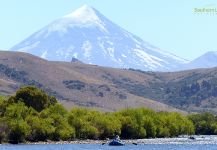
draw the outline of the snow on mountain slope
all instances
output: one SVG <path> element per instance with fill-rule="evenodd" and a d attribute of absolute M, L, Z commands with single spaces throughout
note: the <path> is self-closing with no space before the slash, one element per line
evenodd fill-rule
<path fill-rule="evenodd" d="M 110 21 L 94 8 L 85 5 L 69 14 L 55 21 L 39 31 L 35 33 L 20 43 L 11 48 L 11 50 L 27 52 L 49 60 L 62 61 L 70 61 L 75 58 L 85 63 L 111 67 L 126 68 L 132 68 L 144 70 L 161 71 L 170 71 L 177 68 L 177 66 L 187 62 L 187 61 L 172 54 L 163 51 L 153 46 L 115 24 Z"/>

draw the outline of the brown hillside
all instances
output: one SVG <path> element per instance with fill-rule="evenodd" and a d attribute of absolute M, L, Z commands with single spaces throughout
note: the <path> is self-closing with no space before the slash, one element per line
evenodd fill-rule
<path fill-rule="evenodd" d="M 217 113 L 217 68 L 192 70 L 177 72 L 147 72 L 131 69 L 117 69 L 84 64 L 77 62 L 70 63 L 68 62 L 53 62 L 42 59 L 26 53 L 2 51 L 0 53 L 0 92 L 3 94 L 10 94 L 15 92 L 21 85 L 34 85 L 43 89 L 55 96 L 67 107 L 69 108 L 74 105 L 77 105 L 87 107 L 93 107 L 104 110 L 109 111 L 130 107 L 147 107 L 157 110 L 179 111 L 179 109 L 190 112 L 195 111 L 209 111 Z"/>
<path fill-rule="evenodd" d="M 92 107 L 107 111 L 112 111 L 123 108 L 134 107 L 146 107 L 160 111 L 181 111 L 165 104 L 131 93 L 126 89 L 117 84 L 120 80 L 130 84 L 139 83 L 146 86 L 149 80 L 154 80 L 153 75 L 144 74 L 137 72 L 128 70 L 108 68 L 84 64 L 77 62 L 72 63 L 62 62 L 51 62 L 26 53 L 17 52 L 1 51 L 0 54 L 0 92 L 7 95 L 15 92 L 21 85 L 34 85 L 43 89 L 55 96 L 68 108 L 70 108 L 74 105 L 77 105 L 87 107 Z"/>

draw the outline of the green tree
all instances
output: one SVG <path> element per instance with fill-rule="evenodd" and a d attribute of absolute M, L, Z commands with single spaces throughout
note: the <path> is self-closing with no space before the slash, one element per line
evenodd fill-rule
<path fill-rule="evenodd" d="M 121 136 L 125 138 L 145 138 L 147 134 L 146 131 L 146 129 L 144 127 L 144 116 L 147 114 L 151 113 L 151 111 L 147 109 L 137 108 L 139 109 L 126 109 L 119 112 L 119 115 L 122 116 L 121 119 L 122 128 L 121 131 Z"/>
<path fill-rule="evenodd" d="M 0 118 L 0 143 L 1 143 L 6 140 L 6 135 L 8 131 L 8 126 L 5 120 L 6 119 Z"/>
<path fill-rule="evenodd" d="M 137 138 L 139 137 L 138 132 L 142 132 L 138 130 L 139 128 L 138 124 L 129 116 L 125 116 L 121 118 L 121 125 L 122 123 L 121 130 L 121 137 L 126 139 Z M 143 136 L 146 136 L 146 132 L 144 130 L 143 132 Z M 141 136 L 141 133 L 140 134 Z"/>
<path fill-rule="evenodd" d="M 121 124 L 119 120 L 115 117 L 111 115 L 108 115 L 103 114 L 96 116 L 94 120 L 93 121 L 94 126 L 99 130 L 100 137 L 101 139 L 110 138 L 114 137 L 116 134 L 120 134 L 121 132 Z"/>
<path fill-rule="evenodd" d="M 152 138 L 156 137 L 156 132 L 157 128 L 154 122 L 154 119 L 151 118 L 154 116 L 146 116 L 142 119 L 145 119 L 143 121 L 143 125 L 146 131 L 146 137 L 148 138 L 152 137 Z"/>
<path fill-rule="evenodd" d="M 57 104 L 51 106 L 47 108 L 40 113 L 40 117 L 44 119 L 48 119 L 49 117 L 49 123 L 53 126 L 54 130 L 50 135 L 50 139 L 53 140 L 69 140 L 75 138 L 75 129 L 71 126 L 69 124 L 67 119 L 68 117 L 68 113 L 67 111 L 62 105 L 57 103 Z"/>
<path fill-rule="evenodd" d="M 214 130 L 212 129 L 215 129 L 211 126 L 216 122 L 215 116 L 213 114 L 205 112 L 206 113 L 197 114 L 193 114 L 188 116 L 189 119 L 194 123 L 195 129 L 195 133 L 198 134 L 209 135 L 214 134 Z"/>
<path fill-rule="evenodd" d="M 94 126 L 93 125 L 93 120 L 95 117 L 96 116 L 101 114 L 98 112 L 93 111 L 85 109 L 86 108 L 73 108 L 70 113 L 68 117 L 68 121 L 71 126 L 75 128 L 76 134 L 76 138 L 83 139 L 97 139 L 99 137 L 99 133 L 98 129 Z M 95 114 L 96 113 L 98 114 Z"/>
<path fill-rule="evenodd" d="M 25 141 L 25 139 L 27 136 L 29 132 L 29 128 L 30 129 L 28 125 L 25 121 L 25 117 L 26 118 L 28 114 L 32 112 L 31 109 L 30 109 L 23 104 L 25 103 L 19 102 L 18 103 L 9 105 L 8 106 L 6 109 L 4 116 L 5 123 L 7 123 L 8 129 L 7 137 L 8 137 L 9 142 L 13 143 L 17 143 Z"/>
<path fill-rule="evenodd" d="M 49 137 L 55 130 L 55 128 L 51 125 L 51 121 L 48 120 L 50 119 L 46 119 L 40 118 L 37 116 L 35 116 L 29 115 L 26 120 L 28 124 L 30 127 L 30 133 L 28 137 L 26 138 L 30 141 L 45 141 L 50 138 Z"/>
<path fill-rule="evenodd" d="M 8 136 L 8 141 L 11 143 L 17 143 L 24 142 L 30 131 L 30 127 L 28 125 L 25 121 L 20 119 L 21 120 L 10 120 L 8 124 L 9 129 Z"/>
<path fill-rule="evenodd" d="M 31 107 L 38 111 L 39 112 L 51 105 L 53 105 L 58 101 L 53 97 L 49 96 L 43 91 L 42 90 L 35 87 L 29 86 L 25 87 L 23 87 L 16 92 L 15 96 L 10 97 L 9 100 L 11 102 L 20 102 L 18 101 L 24 102 L 26 106 Z"/>
<path fill-rule="evenodd" d="M 5 112 L 8 105 L 8 104 L 7 100 L 5 96 L 1 96 L 0 94 L 0 117 L 3 117 Z"/>
<path fill-rule="evenodd" d="M 85 125 L 84 123 L 80 130 L 80 137 L 83 139 L 98 139 L 99 137 L 99 132 L 97 128 L 93 126 L 89 123 L 86 122 Z"/>
<path fill-rule="evenodd" d="M 6 109 L 4 116 L 6 119 L 11 120 L 18 120 L 22 119 L 24 120 L 31 111 L 32 113 L 31 109 L 30 109 L 23 104 L 25 103 L 19 102 L 18 103 L 9 105 Z"/>

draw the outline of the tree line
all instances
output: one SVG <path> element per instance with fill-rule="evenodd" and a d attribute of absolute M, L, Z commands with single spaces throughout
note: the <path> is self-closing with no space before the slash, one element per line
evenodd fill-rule
<path fill-rule="evenodd" d="M 16 92 L 16 94 L 8 97 L 0 96 L 0 142 L 19 143 L 28 141 L 32 142 L 52 140 L 53 141 L 83 139 L 95 139 L 93 140 L 111 138 L 118 134 L 121 138 L 126 139 L 151 138 L 160 137 L 175 137 L 179 135 L 206 134 L 217 134 L 217 118 L 213 115 L 209 113 L 196 114 L 185 116 L 175 112 L 156 112 L 152 110 L 144 108 L 125 109 L 115 112 L 101 112 L 96 110 L 77 107 L 73 107 L 69 112 L 58 102 L 56 98 L 48 95 L 43 91 L 35 87 L 27 86 L 29 87 L 23 87 Z"/>

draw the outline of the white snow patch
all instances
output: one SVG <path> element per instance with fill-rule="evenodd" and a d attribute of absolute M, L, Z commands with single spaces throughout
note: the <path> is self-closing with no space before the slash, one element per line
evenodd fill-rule
<path fill-rule="evenodd" d="M 131 38 L 132 37 L 129 32 L 123 29 L 122 30 L 122 31 L 126 37 Z"/>
<path fill-rule="evenodd" d="M 139 57 L 142 62 L 144 63 L 144 62 L 148 64 L 148 66 L 153 67 L 151 68 L 156 68 L 160 66 L 161 66 L 163 65 L 159 62 L 163 62 L 163 60 L 152 55 L 147 54 L 147 53 L 142 50 L 138 49 L 134 49 L 134 51 L 135 55 Z"/>
<path fill-rule="evenodd" d="M 107 43 L 113 46 L 115 44 L 111 41 L 107 41 Z"/>
<path fill-rule="evenodd" d="M 105 29 L 105 25 L 100 19 L 97 15 L 97 13 L 95 9 L 89 6 L 85 5 L 84 5 L 81 7 L 69 14 L 64 16 L 63 19 L 64 21 L 64 19 L 72 21 L 73 24 L 76 25 L 82 25 L 80 24 L 87 25 L 96 25 L 100 27 L 102 29 L 107 32 L 106 27 Z"/>
<path fill-rule="evenodd" d="M 71 58 L 72 54 L 73 54 L 74 46 L 71 46 L 66 49 L 64 57 L 67 58 Z"/>
<path fill-rule="evenodd" d="M 43 52 L 41 56 L 41 58 L 46 59 L 48 52 L 47 54 L 47 50 Z"/>
<path fill-rule="evenodd" d="M 95 10 L 91 7 L 87 5 L 83 5 L 83 6 L 77 9 L 71 13 L 64 16 L 64 18 L 71 18 L 79 20 L 81 22 L 85 22 L 94 20 L 98 21 L 99 19 L 95 12 Z"/>
<path fill-rule="evenodd" d="M 64 52 L 60 49 L 59 49 L 55 52 L 58 57 L 63 56 Z"/>
<path fill-rule="evenodd" d="M 86 5 L 83 5 L 83 6 L 69 14 L 57 20 L 50 24 L 46 30 L 47 31 L 44 37 L 45 38 L 49 36 L 52 32 L 58 32 L 60 36 L 64 36 L 67 33 L 68 29 L 68 28 L 79 27 L 79 28 L 86 27 L 84 28 L 93 27 L 91 26 L 97 27 L 101 30 L 107 33 L 108 33 L 107 28 L 106 30 L 105 24 L 97 15 L 97 13 L 95 9 Z M 36 37 L 42 33 L 39 32 L 37 36 L 36 34 Z"/>
<path fill-rule="evenodd" d="M 120 55 L 125 58 L 127 57 L 127 56 L 123 54 Z"/>
<path fill-rule="evenodd" d="M 136 43 L 136 48 L 142 49 L 141 48 L 141 46 L 137 44 Z"/>
<path fill-rule="evenodd" d="M 78 58 L 78 53 L 77 52 L 73 54 L 74 59 L 75 58 Z"/>
<path fill-rule="evenodd" d="M 146 42 L 144 42 L 144 44 L 147 49 L 151 49 L 151 50 L 156 52 L 160 54 L 165 57 L 167 58 L 164 60 L 172 59 L 176 61 L 176 62 L 183 63 L 188 63 L 189 61 L 179 57 L 175 55 L 168 52 L 162 50 L 154 46 L 153 46 L 150 44 Z"/>
<path fill-rule="evenodd" d="M 159 49 L 156 51 L 165 57 L 167 57 L 181 63 L 188 63 L 189 61 L 179 57 L 173 54 L 166 52 L 162 50 Z"/>
<path fill-rule="evenodd" d="M 125 36 L 131 39 L 136 43 L 140 45 L 141 45 L 141 42 L 138 41 L 136 37 L 132 34 L 125 30 L 123 30 Z"/>
<path fill-rule="evenodd" d="M 67 48 L 61 48 L 59 49 L 55 52 L 58 57 L 64 57 L 64 58 L 69 60 L 69 58 L 70 60 L 74 53 L 73 51 L 74 49 L 74 46 L 70 46 L 66 49 Z"/>
<path fill-rule="evenodd" d="M 103 38 L 99 37 L 97 37 L 99 47 L 103 50 L 103 55 L 106 56 L 107 52 L 104 46 Z"/>
<path fill-rule="evenodd" d="M 107 48 L 108 53 L 110 57 L 114 58 L 114 48 Z"/>
<path fill-rule="evenodd" d="M 67 33 L 68 29 L 67 31 L 67 24 L 63 24 L 59 22 L 53 22 L 55 23 L 51 24 L 47 30 L 47 32 L 44 36 L 43 38 L 45 39 L 46 38 L 52 33 L 56 31 L 58 32 L 61 37 L 66 33 Z"/>
<path fill-rule="evenodd" d="M 135 38 L 132 36 L 131 37 L 137 44 L 141 45 L 141 42 L 140 42 Z"/>
<path fill-rule="evenodd" d="M 82 46 L 82 48 L 84 51 L 84 56 L 87 58 L 91 56 L 91 52 L 92 46 L 90 42 L 89 41 L 85 41 Z"/>

